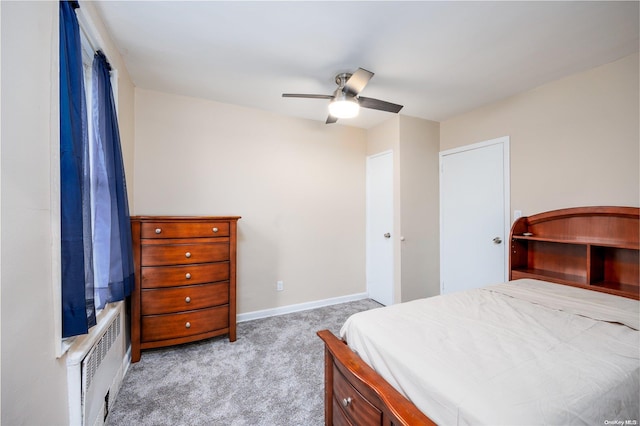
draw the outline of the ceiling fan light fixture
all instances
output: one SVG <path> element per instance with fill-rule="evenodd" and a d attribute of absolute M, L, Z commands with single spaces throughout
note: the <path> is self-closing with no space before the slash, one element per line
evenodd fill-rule
<path fill-rule="evenodd" d="M 329 103 L 329 113 L 332 117 L 339 118 L 352 118 L 357 116 L 359 112 L 360 107 L 356 98 L 344 95 L 336 98 Z"/>

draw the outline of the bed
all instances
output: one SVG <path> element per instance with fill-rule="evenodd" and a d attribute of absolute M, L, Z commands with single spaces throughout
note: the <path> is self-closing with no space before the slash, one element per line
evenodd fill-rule
<path fill-rule="evenodd" d="M 509 282 L 390 306 L 359 313 L 346 320 L 339 337 L 326 330 L 318 332 L 325 344 L 325 423 L 340 425 L 404 425 L 435 424 L 450 425 L 505 424 L 638 424 L 640 387 L 639 276 L 639 209 L 628 207 L 582 207 L 558 210 L 521 218 L 514 223 L 510 237 Z"/>

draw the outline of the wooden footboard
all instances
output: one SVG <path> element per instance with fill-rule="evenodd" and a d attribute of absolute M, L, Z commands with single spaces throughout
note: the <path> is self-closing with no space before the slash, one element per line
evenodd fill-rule
<path fill-rule="evenodd" d="M 369 366 L 340 339 L 328 330 L 323 330 L 316 333 L 325 343 L 325 425 L 356 425 L 360 426 L 377 425 L 436 425 L 431 420 L 387 382 Z"/>

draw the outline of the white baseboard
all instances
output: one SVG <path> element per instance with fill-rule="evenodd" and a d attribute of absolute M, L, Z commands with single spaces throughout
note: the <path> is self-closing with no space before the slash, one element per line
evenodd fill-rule
<path fill-rule="evenodd" d="M 236 317 L 238 322 L 243 322 L 263 318 L 297 312 L 327 306 L 354 301 L 360 300 L 368 298 L 368 293 L 361 293 L 351 295 L 343 296 L 327 299 L 291 305 L 269 309 L 239 314 Z"/>

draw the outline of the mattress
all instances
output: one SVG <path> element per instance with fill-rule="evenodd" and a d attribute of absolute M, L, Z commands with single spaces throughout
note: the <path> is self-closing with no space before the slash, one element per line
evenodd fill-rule
<path fill-rule="evenodd" d="M 640 363 L 639 302 L 607 294 L 535 280 L 524 279 L 507 283 L 399 304 L 355 314 L 347 320 L 341 330 L 341 336 L 359 356 L 436 423 L 444 425 L 626 424 L 635 424 L 639 421 Z"/>

